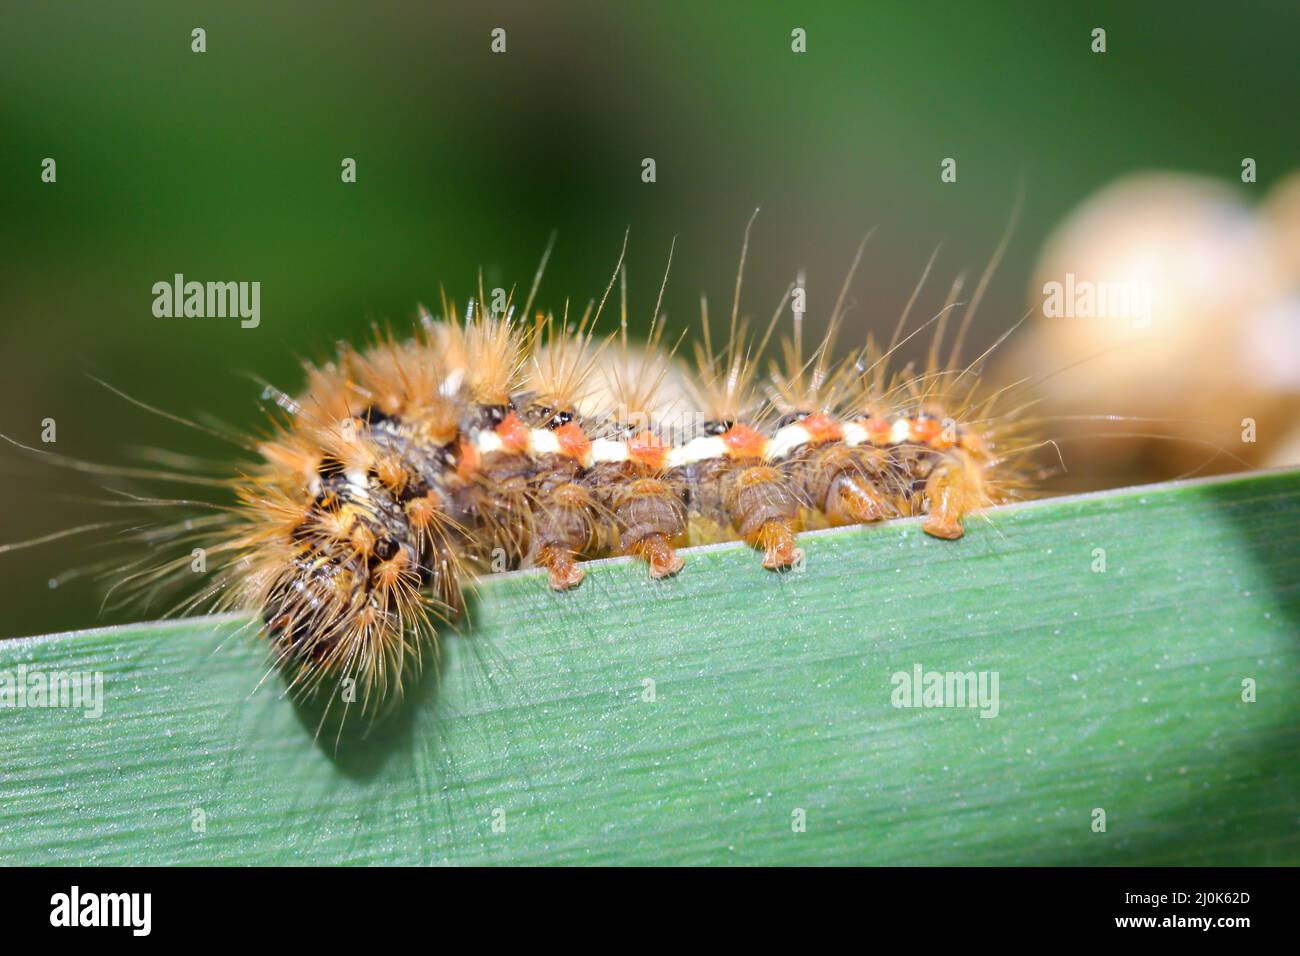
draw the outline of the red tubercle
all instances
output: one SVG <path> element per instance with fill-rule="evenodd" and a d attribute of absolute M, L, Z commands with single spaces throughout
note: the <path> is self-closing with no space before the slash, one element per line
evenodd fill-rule
<path fill-rule="evenodd" d="M 909 434 L 912 441 L 925 444 L 930 444 L 942 434 L 943 424 L 936 419 L 927 416 L 908 420 Z"/>
<path fill-rule="evenodd" d="M 812 414 L 799 422 L 808 434 L 811 442 L 821 443 L 843 439 L 843 427 L 839 422 L 828 416 L 820 414 Z"/>
<path fill-rule="evenodd" d="M 766 447 L 767 439 L 764 435 L 748 425 L 736 423 L 721 436 L 732 458 L 761 458 Z"/>
<path fill-rule="evenodd" d="M 561 454 L 582 462 L 590 452 L 591 442 L 577 423 L 572 421 L 556 429 L 555 433 Z"/>
<path fill-rule="evenodd" d="M 628 443 L 628 454 L 630 459 L 647 469 L 654 471 L 661 471 L 666 461 L 668 448 L 661 437 L 648 430 L 640 433 L 631 439 Z"/>
<path fill-rule="evenodd" d="M 517 454 L 525 452 L 528 448 L 530 439 L 530 431 L 526 423 L 512 411 L 495 429 L 495 432 L 500 439 L 504 450 Z"/>
<path fill-rule="evenodd" d="M 890 441 L 892 430 L 891 424 L 887 420 L 877 417 L 872 417 L 864 422 L 864 426 L 873 445 L 887 445 Z"/>

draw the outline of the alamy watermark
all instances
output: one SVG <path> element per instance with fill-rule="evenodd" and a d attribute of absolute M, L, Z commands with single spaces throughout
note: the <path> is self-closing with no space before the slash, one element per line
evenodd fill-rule
<path fill-rule="evenodd" d="M 1149 328 L 1152 323 L 1152 287 L 1150 282 L 1141 280 L 1105 281 L 1080 280 L 1072 273 L 1066 273 L 1063 282 L 1053 280 L 1042 285 L 1044 317 L 1119 319 L 1130 321 L 1134 328 Z"/>
<path fill-rule="evenodd" d="M 0 670 L 0 709 L 54 708 L 81 709 L 85 718 L 98 719 L 103 713 L 103 672 L 49 671 L 22 664 L 15 670 Z"/>
<path fill-rule="evenodd" d="M 978 708 L 980 718 L 993 718 L 999 715 L 1000 705 L 999 686 L 1000 676 L 998 671 L 983 671 L 951 672 L 927 671 L 917 662 L 910 671 L 898 671 L 891 675 L 890 681 L 894 688 L 891 695 L 891 705 L 896 708 Z"/>
<path fill-rule="evenodd" d="M 242 328 L 256 328 L 260 323 L 260 281 L 214 282 L 186 281 L 183 274 L 176 273 L 171 281 L 158 281 L 152 287 L 154 298 L 152 310 L 154 316 L 160 318 L 217 318 L 238 317 Z"/>
<path fill-rule="evenodd" d="M 151 893 L 132 892 L 128 893 L 83 892 L 74 884 L 68 893 L 57 893 L 51 896 L 50 925 L 54 927 L 129 927 L 135 937 L 148 936 L 151 931 Z"/>

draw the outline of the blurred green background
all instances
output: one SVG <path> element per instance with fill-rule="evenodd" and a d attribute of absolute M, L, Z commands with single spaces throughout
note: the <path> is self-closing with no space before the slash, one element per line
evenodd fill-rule
<path fill-rule="evenodd" d="M 482 269 L 487 285 L 527 285 L 550 232 L 559 236 L 539 304 L 599 296 L 629 226 L 628 264 L 635 321 L 647 321 L 671 239 L 679 239 L 664 310 L 677 328 L 694 319 L 703 290 L 725 311 L 745 220 L 760 206 L 744 303 L 765 317 L 799 268 L 808 272 L 810 322 L 823 321 L 858 239 L 878 227 L 856 285 L 849 337 L 891 325 L 934 246 L 945 244 L 931 292 L 940 300 L 952 273 L 988 260 L 1022 181 L 1026 211 L 981 314 L 984 343 L 1021 316 L 1035 254 L 1053 224 L 1101 183 L 1151 166 L 1236 177 L 1243 154 L 1258 159 L 1261 190 L 1300 156 L 1296 114 L 1296 4 L 1130 3 L 617 4 L 239 3 L 53 3 L 12 0 L 0 40 L 0 370 L 5 386 L 0 432 L 36 444 L 43 418 L 56 419 L 60 454 L 125 464 L 136 446 L 157 446 L 218 459 L 229 453 L 219 442 L 132 407 L 89 380 L 87 372 L 177 415 L 208 414 L 248 429 L 263 419 L 252 374 L 296 391 L 299 358 L 323 354 L 338 337 L 360 337 L 373 319 L 407 323 L 417 302 L 438 303 L 440 285 L 463 304 Z M 134 616 L 98 614 L 98 585 L 84 578 L 50 589 L 50 577 L 93 562 L 96 553 L 76 539 L 0 556 L 0 636 L 49 631 Z M 64 473 L 0 448 L 0 543 L 104 518 L 101 486 L 132 487 Z M 150 286 L 179 272 L 194 280 L 261 281 L 261 327 L 244 331 L 234 319 L 157 319 Z M 959 181 L 940 183 L 939 162 L 955 156 Z M 1108 53 L 1090 52 L 1090 30 L 1107 29 Z M 507 53 L 489 51 L 492 28 L 507 30 Z M 807 54 L 791 53 L 792 28 L 807 30 Z M 57 160 L 57 184 L 40 182 L 43 158 Z M 356 158 L 358 182 L 341 182 L 342 158 Z M 207 53 L 191 53 L 192 28 L 206 29 Z M 642 158 L 656 159 L 657 183 L 641 182 Z"/>

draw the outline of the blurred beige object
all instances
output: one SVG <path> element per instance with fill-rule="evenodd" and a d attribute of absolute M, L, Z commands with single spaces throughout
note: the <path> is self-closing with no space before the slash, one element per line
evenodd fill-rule
<path fill-rule="evenodd" d="M 1265 463 L 1272 467 L 1277 467 L 1300 464 L 1300 426 L 1294 426 L 1291 430 L 1271 451 Z"/>
<path fill-rule="evenodd" d="M 1288 178 L 1257 210 L 1246 201 L 1248 192 L 1211 178 L 1153 172 L 1127 177 L 1100 190 L 1066 219 L 1045 244 L 1031 289 L 1032 325 L 994 369 L 998 378 L 1044 378 L 1038 388 L 1045 437 L 1075 439 L 1063 446 L 1066 464 L 1085 486 L 1171 477 L 1200 468 L 1217 471 L 1295 461 L 1295 446 L 1284 443 L 1300 410 L 1300 177 Z M 1065 416 L 1128 416 L 1148 421 L 1077 422 Z M 1107 439 L 1105 434 L 1151 433 L 1172 438 Z M 1253 419 L 1256 442 L 1243 441 L 1250 424 Z M 1216 447 L 1228 452 L 1207 464 Z"/>
<path fill-rule="evenodd" d="M 1300 280 L 1300 169 L 1290 174 L 1270 192 L 1262 209 L 1263 216 L 1276 244 L 1282 267 L 1293 282 Z"/>

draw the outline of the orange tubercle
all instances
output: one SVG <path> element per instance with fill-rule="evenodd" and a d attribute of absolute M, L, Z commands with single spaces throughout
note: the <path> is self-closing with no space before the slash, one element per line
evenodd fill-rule
<path fill-rule="evenodd" d="M 375 535 L 366 524 L 357 520 L 352 527 L 350 539 L 352 545 L 360 555 L 368 557 L 374 550 L 377 540 Z"/>
<path fill-rule="evenodd" d="M 512 411 L 494 430 L 500 439 L 504 450 L 515 453 L 524 453 L 529 446 L 530 432 L 527 424 Z"/>
<path fill-rule="evenodd" d="M 728 449 L 730 455 L 734 458 L 761 458 L 766 447 L 767 439 L 762 433 L 747 425 L 736 423 L 721 436 Z"/>
<path fill-rule="evenodd" d="M 569 422 L 555 431 L 560 453 L 580 462 L 586 458 L 590 451 L 591 443 L 579 425 L 575 422 Z"/>
<path fill-rule="evenodd" d="M 838 440 L 843 437 L 843 428 L 839 422 L 832 418 L 821 414 L 812 414 L 799 422 L 808 433 L 813 443 L 820 443 Z"/>
<path fill-rule="evenodd" d="M 384 590 L 390 590 L 398 585 L 401 580 L 410 573 L 409 568 L 409 561 L 405 550 L 399 548 L 392 558 L 376 564 L 372 572 L 376 586 Z"/>
<path fill-rule="evenodd" d="M 743 469 L 736 477 L 736 484 L 738 488 L 745 488 L 759 485 L 780 483 L 782 479 L 780 470 L 774 467 L 761 465 Z"/>
<path fill-rule="evenodd" d="M 404 506 L 409 521 L 414 528 L 421 530 L 431 525 L 438 513 L 440 503 L 438 498 L 434 492 L 430 491 L 421 497 L 411 499 Z"/>
<path fill-rule="evenodd" d="M 662 470 L 668 452 L 668 448 L 661 438 L 652 432 L 648 430 L 635 436 L 628 444 L 628 454 L 630 459 L 644 468 L 651 471 L 657 471 Z"/>
<path fill-rule="evenodd" d="M 864 427 L 868 433 L 869 439 L 873 445 L 880 446 L 889 444 L 892 431 L 890 423 L 882 418 L 874 417 L 869 419 L 864 423 Z"/>
<path fill-rule="evenodd" d="M 392 493 L 399 494 L 407 483 L 409 477 L 399 456 L 390 453 L 379 456 L 376 462 L 375 469 L 378 480 Z"/>
<path fill-rule="evenodd" d="M 929 417 L 920 417 L 909 420 L 909 434 L 912 440 L 919 443 L 928 444 L 932 442 L 942 434 L 943 424 L 936 419 Z"/>

